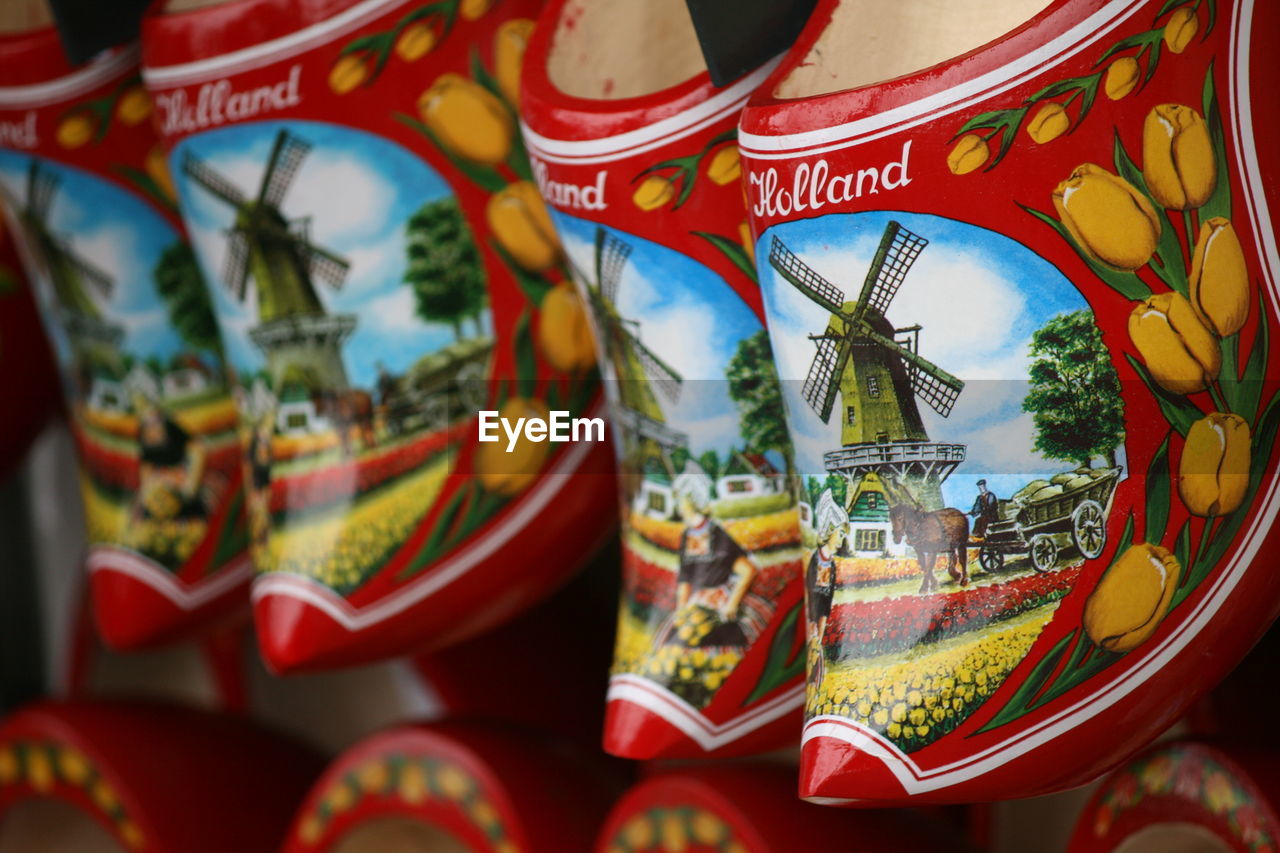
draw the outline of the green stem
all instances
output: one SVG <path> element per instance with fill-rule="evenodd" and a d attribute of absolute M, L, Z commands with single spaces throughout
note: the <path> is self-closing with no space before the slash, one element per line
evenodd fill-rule
<path fill-rule="evenodd" d="M 1186 568 L 1186 574 L 1184 578 L 1184 583 L 1194 577 L 1198 574 L 1198 567 L 1205 554 L 1209 542 L 1211 538 L 1211 532 L 1215 519 L 1214 515 L 1209 515 L 1205 519 L 1197 549 L 1194 557 L 1191 566 Z"/>
<path fill-rule="evenodd" d="M 1216 382 L 1209 384 L 1208 390 L 1214 402 L 1217 411 L 1226 413 L 1231 411 L 1230 406 L 1226 403 L 1221 391 Z"/>
<path fill-rule="evenodd" d="M 1187 247 L 1188 257 L 1193 257 L 1196 245 L 1196 241 L 1192 218 L 1192 211 L 1188 209 L 1183 210 L 1184 224 L 1187 240 Z"/>

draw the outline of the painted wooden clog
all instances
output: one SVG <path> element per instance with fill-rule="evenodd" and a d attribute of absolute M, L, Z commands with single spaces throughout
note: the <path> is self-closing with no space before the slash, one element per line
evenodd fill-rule
<path fill-rule="evenodd" d="M 468 0 L 292 3 L 282 0 L 240 0 L 228 3 L 159 5 L 144 23 L 144 65 L 183 210 L 210 285 L 237 383 L 257 577 L 252 594 L 259 638 L 269 663 L 279 671 L 342 665 L 454 642 L 500 622 L 544 595 L 580 567 L 608 533 L 611 472 L 601 424 L 566 445 L 524 437 L 510 443 L 489 415 L 490 442 L 480 442 L 483 410 L 507 419 L 590 416 L 600 395 L 582 310 L 563 283 L 561 253 L 532 181 L 512 105 L 537 0 L 493 3 Z"/>
<path fill-rule="evenodd" d="M 548 5 L 531 42 L 521 103 L 533 168 L 596 332 L 618 450 L 623 538 L 623 589 L 605 735 L 607 751 L 634 758 L 750 753 L 794 740 L 803 690 L 799 526 L 790 479 L 791 455 L 746 235 L 735 127 L 741 105 L 766 72 L 760 70 L 720 90 L 711 85 L 684 2 L 643 3 L 558 0 Z"/>
<path fill-rule="evenodd" d="M 337 759 L 315 785 L 301 807 L 283 850 L 287 853 L 322 851 L 365 853 L 420 850 L 547 853 L 588 849 L 618 785 L 611 772 L 529 733 L 470 723 L 455 722 L 393 728 L 357 743 Z"/>
<path fill-rule="evenodd" d="M 1068 846 L 1069 853 L 1200 851 L 1216 853 L 1260 853 L 1276 849 L 1280 842 L 1280 756 L 1253 743 L 1240 741 L 1210 742 L 1183 740 L 1161 745 L 1147 751 L 1107 778 L 1082 812 Z"/>
<path fill-rule="evenodd" d="M 845 812 L 819 808 L 794 798 L 795 769 L 776 765 L 744 763 L 703 766 L 658 772 L 631 788 L 613 807 L 596 841 L 595 853 L 650 853 L 654 851 L 686 851 L 690 853 L 765 853 L 835 849 L 956 852 L 969 847 L 935 820 L 907 810 Z"/>
<path fill-rule="evenodd" d="M 294 807 L 321 766 L 318 757 L 289 741 L 236 718 L 175 707 L 134 703 L 70 702 L 34 704 L 0 721 L 0 849 L 54 853 L 119 853 L 224 853 L 231 850 L 266 853 L 278 850 Z"/>
<path fill-rule="evenodd" d="M 52 417 L 58 406 L 58 378 L 50 350 L 37 314 L 32 293 L 11 235 L 0 219 L 0 396 L 15 403 L 6 408 L 6 417 L 0 420 L 0 480 L 5 479 L 23 457 L 34 438 Z"/>
<path fill-rule="evenodd" d="M 815 801 L 987 800 L 1047 792 L 1081 784 L 1124 759 L 1170 724 L 1233 666 L 1278 612 L 1275 435 L 1280 422 L 1275 233 L 1276 114 L 1262 100 L 1280 84 L 1279 65 L 1262 58 L 1280 8 L 1247 0 L 1067 0 L 991 3 L 902 4 L 864 17 L 864 3 L 823 1 L 795 49 L 747 105 L 739 134 L 761 282 L 808 505 L 804 508 L 811 660 L 800 791 Z"/>
<path fill-rule="evenodd" d="M 250 576 L 235 420 L 219 338 L 201 278 L 179 222 L 173 188 L 150 120 L 152 105 L 139 77 L 137 48 L 116 49 L 79 68 L 66 63 L 57 33 L 45 16 L 43 26 L 0 36 L 0 178 L 4 205 L 56 355 L 80 457 L 96 621 L 105 639 L 118 649 L 152 645 L 195 632 L 242 604 Z M 16 3 L 5 14 L 26 8 Z"/>

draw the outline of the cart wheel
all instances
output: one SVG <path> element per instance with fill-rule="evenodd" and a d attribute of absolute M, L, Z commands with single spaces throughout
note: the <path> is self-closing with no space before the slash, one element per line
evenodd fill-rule
<path fill-rule="evenodd" d="M 979 562 L 984 571 L 991 573 L 997 572 L 1002 568 L 1004 561 L 1003 553 L 999 550 L 989 546 L 979 549 Z"/>
<path fill-rule="evenodd" d="M 1041 573 L 1047 572 L 1056 565 L 1058 548 L 1051 536 L 1042 533 L 1034 536 L 1030 542 L 1029 553 L 1034 570 Z"/>
<path fill-rule="evenodd" d="M 1095 501 L 1087 499 L 1081 502 L 1072 514 L 1072 536 L 1075 546 L 1086 559 L 1092 559 L 1098 557 L 1104 549 L 1106 537 L 1105 520 L 1102 506 Z"/>
<path fill-rule="evenodd" d="M 429 397 L 422 405 L 422 413 L 424 424 L 428 430 L 433 431 L 441 430 L 448 426 L 449 420 L 448 404 L 444 395 L 440 393 Z"/>

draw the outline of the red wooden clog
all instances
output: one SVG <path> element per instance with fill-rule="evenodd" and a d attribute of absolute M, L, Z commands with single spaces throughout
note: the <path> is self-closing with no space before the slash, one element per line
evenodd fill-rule
<path fill-rule="evenodd" d="M 966 801 L 1026 796 L 1076 786 L 1115 765 L 1167 727 L 1233 666 L 1276 615 L 1279 602 L 1275 441 L 1280 419 L 1275 233 L 1277 118 L 1267 99 L 1280 83 L 1279 65 L 1266 58 L 1268 37 L 1280 29 L 1280 8 L 1255 2 L 1057 0 L 1053 2 L 902 4 L 859 17 L 860 4 L 829 1 L 744 112 L 739 138 L 768 322 L 807 498 L 805 536 L 812 649 L 800 792 L 818 802 Z"/>
<path fill-rule="evenodd" d="M 340 756 L 317 782 L 300 809 L 283 850 L 287 853 L 322 851 L 361 853 L 389 850 L 431 850 L 494 853 L 587 850 L 618 786 L 610 772 L 529 732 L 456 722 L 394 728 L 361 741 Z"/>
<path fill-rule="evenodd" d="M 230 850 L 266 853 L 278 850 L 293 808 L 320 767 L 319 758 L 290 741 L 240 719 L 175 707 L 135 703 L 68 702 L 33 704 L 0 721 L 0 845 L 12 842 L 14 850 L 135 851 L 142 853 L 225 853 Z M 88 838 L 105 845 L 101 847 L 74 846 L 71 842 Z"/>
<path fill-rule="evenodd" d="M 47 21 L 39 28 L 0 36 L 0 174 L 9 229 L 16 238 L 62 374 L 62 383 L 80 456 L 95 617 L 105 640 L 119 649 L 152 645 L 195 633 L 242 604 L 250 574 L 234 413 L 218 334 L 199 273 L 179 221 L 173 188 L 150 120 L 152 104 L 139 78 L 137 48 L 116 49 L 79 68 L 66 63 L 56 30 Z"/>
<path fill-rule="evenodd" d="M 1239 741 L 1202 742 L 1187 740 L 1163 744 L 1144 753 L 1106 779 L 1081 813 L 1068 847 L 1069 853 L 1086 853 L 1194 850 L 1252 853 L 1276 849 L 1280 841 L 1280 797 L 1280 758 L 1272 751 Z"/>
<path fill-rule="evenodd" d="M 602 429 L 574 443 L 479 441 L 482 410 L 510 419 L 590 416 L 600 396 L 581 308 L 564 284 L 560 251 L 532 181 L 511 105 L 537 0 L 349 3 L 239 0 L 185 11 L 156 8 L 144 23 L 145 72 L 189 227 L 211 288 L 237 382 L 257 577 L 252 594 L 258 634 L 267 660 L 278 672 L 343 665 L 454 642 L 501 622 L 547 593 L 575 571 L 607 534 L 611 477 Z"/>
<path fill-rule="evenodd" d="M 596 841 L 596 853 L 649 853 L 653 851 L 685 851 L 689 853 L 770 853 L 832 849 L 879 851 L 962 851 L 969 847 L 933 819 L 905 810 L 843 812 L 819 808 L 794 798 L 795 769 L 776 765 L 743 763 L 660 771 L 634 786 L 613 807 Z"/>
<path fill-rule="evenodd" d="M 623 590 L 604 744 L 615 755 L 638 758 L 750 753 L 793 741 L 803 692 L 799 528 L 790 476 L 791 456 L 745 231 L 735 125 L 744 99 L 765 75 L 762 69 L 720 90 L 710 83 L 684 3 L 593 3 L 559 0 L 548 5 L 530 45 L 521 104 L 535 176 L 548 203 L 600 343 L 621 474 L 619 499 L 623 530 Z"/>

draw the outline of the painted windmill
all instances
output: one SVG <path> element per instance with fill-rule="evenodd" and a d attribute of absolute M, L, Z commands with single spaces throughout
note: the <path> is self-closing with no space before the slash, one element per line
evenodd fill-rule
<path fill-rule="evenodd" d="M 184 156 L 183 173 L 212 195 L 230 206 L 235 212 L 234 224 L 228 230 L 228 250 L 222 278 L 224 284 L 238 301 L 245 301 L 251 274 L 256 289 L 258 326 L 250 330 L 250 338 L 266 354 L 272 383 L 277 390 L 287 381 L 300 381 L 311 389 L 344 389 L 348 384 L 341 348 L 356 326 L 355 315 L 328 315 L 316 286 L 317 279 L 336 290 L 342 287 L 350 264 L 346 259 L 313 243 L 309 235 L 310 216 L 291 220 L 280 211 L 283 200 L 311 146 L 283 129 L 276 135 L 257 194 L 248 198 L 234 184 L 187 151 Z"/>
<path fill-rule="evenodd" d="M 656 447 L 669 475 L 675 476 L 668 454 L 676 448 L 687 445 L 687 435 L 668 426 L 654 390 L 671 403 L 679 401 L 683 378 L 639 339 L 638 322 L 621 317 L 616 308 L 616 299 L 623 271 L 632 250 L 630 245 L 597 227 L 594 258 L 595 273 L 593 281 L 579 269 L 575 269 L 588 295 L 597 333 L 604 346 L 607 364 L 611 365 L 617 379 L 617 391 L 622 410 L 619 414 L 626 433 L 652 443 Z"/>
<path fill-rule="evenodd" d="M 115 283 L 111 276 L 92 264 L 76 251 L 69 240 L 54 233 L 49 221 L 49 214 L 59 188 L 59 178 L 43 167 L 33 157 L 28 168 L 24 200 L 19 215 L 37 259 L 52 286 L 70 336 L 79 350 L 92 343 L 113 348 L 123 337 L 123 329 L 105 321 L 94 295 L 103 300 L 111 298 Z"/>
<path fill-rule="evenodd" d="M 811 300 L 831 313 L 824 333 L 810 336 L 818 348 L 801 390 L 805 400 L 825 423 L 829 421 L 840 395 L 842 448 L 825 454 L 826 469 L 844 474 L 857 483 L 864 474 L 873 472 L 889 482 L 905 487 L 919 502 L 931 508 L 941 507 L 941 483 L 964 458 L 965 445 L 929 442 L 916 401 L 917 396 L 944 417 L 948 416 L 965 383 L 917 354 L 920 325 L 896 329 L 884 315 L 927 241 L 892 220 L 885 230 L 856 301 L 846 302 L 842 291 L 805 264 L 775 236 L 771 244 L 769 262 L 780 275 Z"/>

